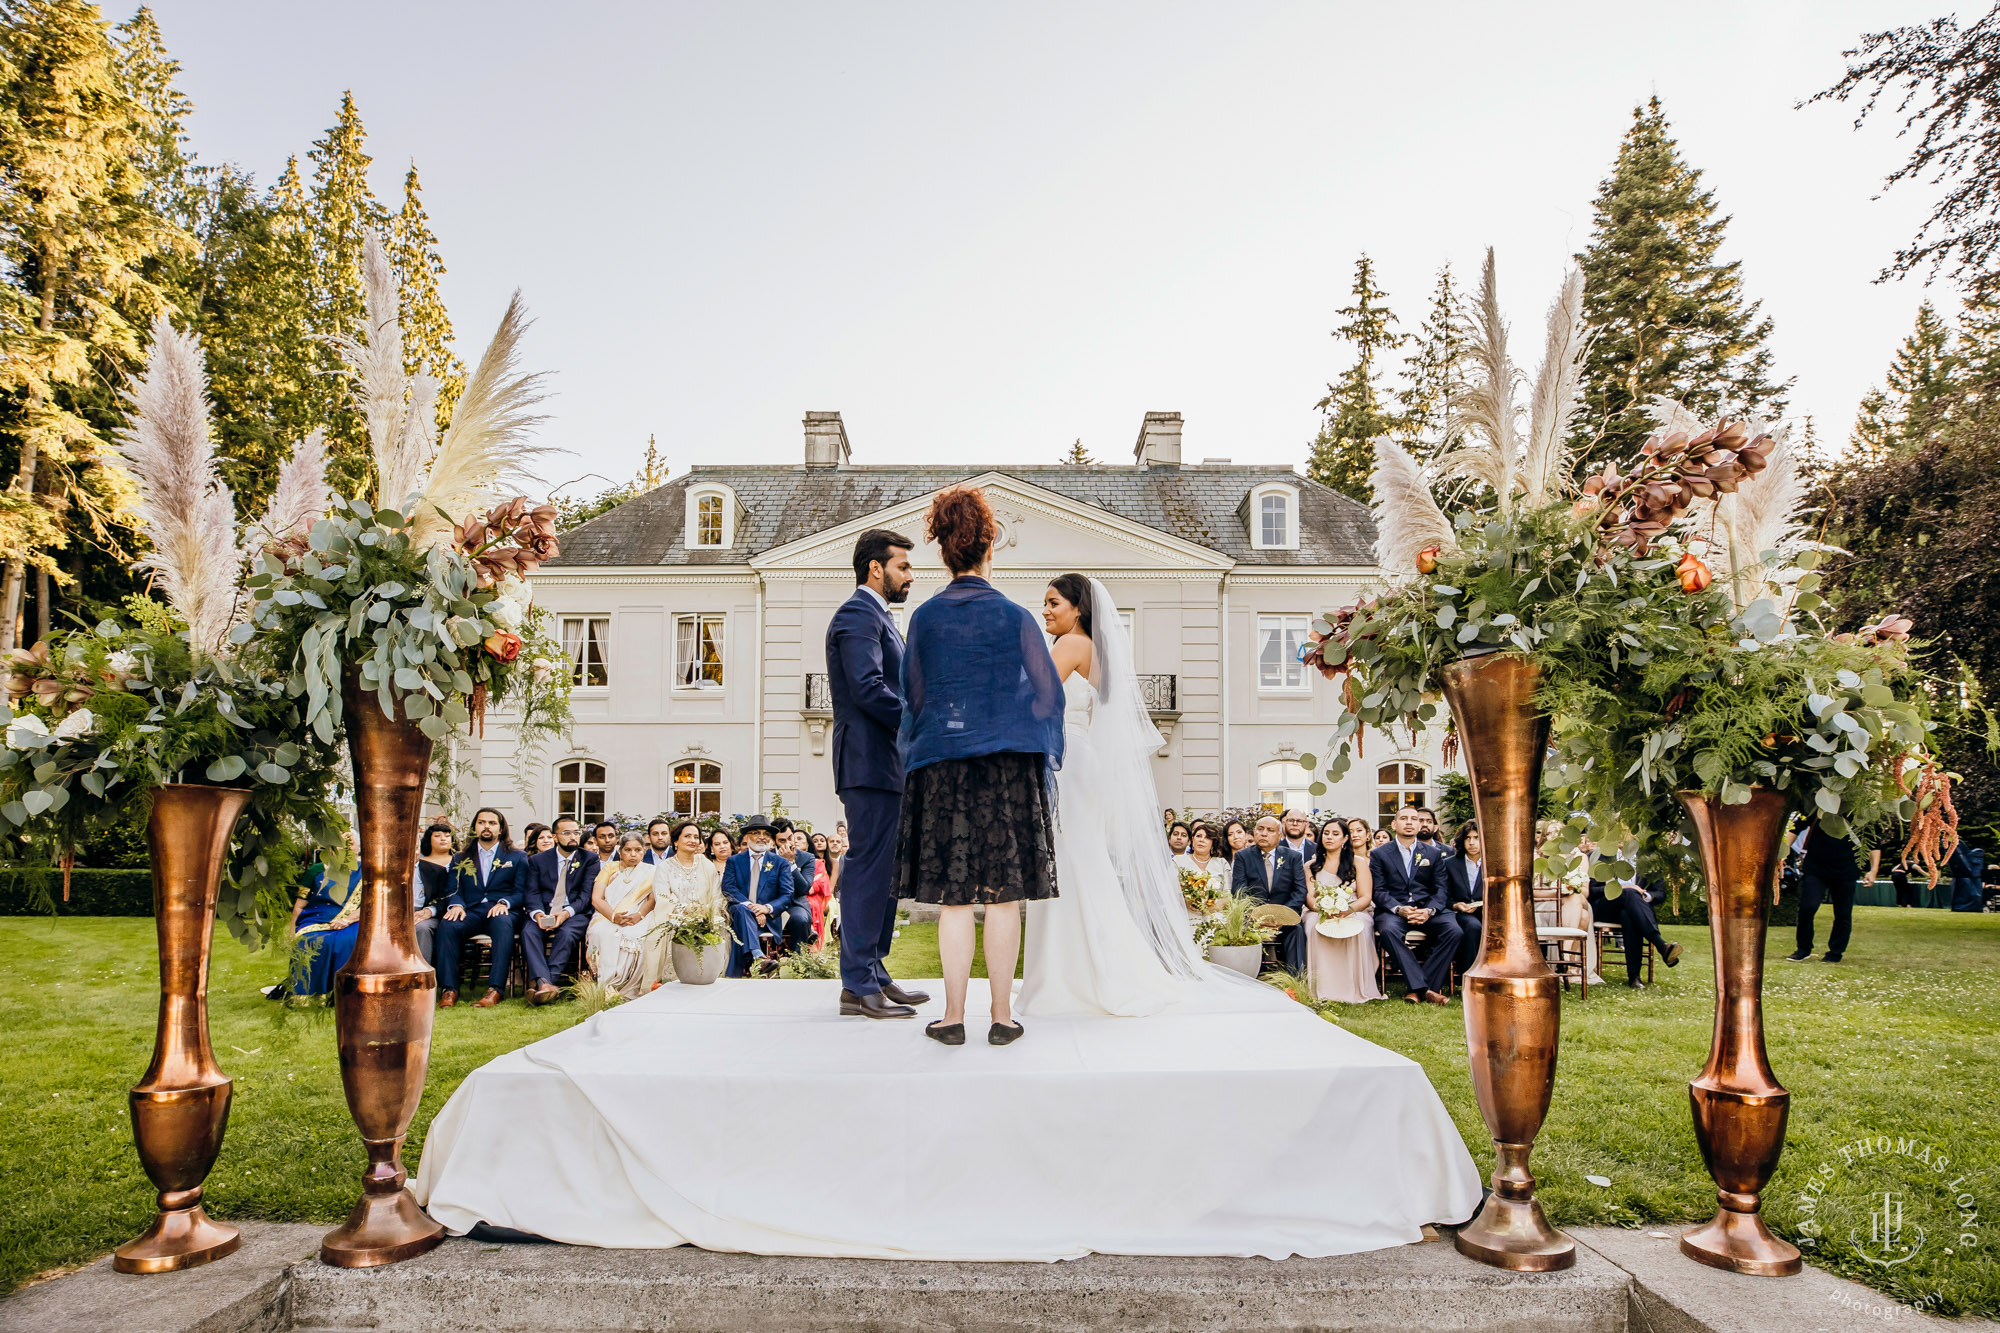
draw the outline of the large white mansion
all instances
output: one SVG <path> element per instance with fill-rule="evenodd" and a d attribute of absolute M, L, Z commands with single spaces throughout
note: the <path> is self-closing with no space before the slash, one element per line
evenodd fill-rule
<path fill-rule="evenodd" d="M 537 600 L 557 617 L 576 674 L 574 747 L 547 753 L 534 800 L 519 795 L 507 715 L 495 713 L 478 758 L 483 799 L 503 807 L 514 824 L 558 814 L 745 813 L 783 807 L 826 828 L 840 815 L 829 760 L 824 634 L 833 610 L 853 592 L 852 547 L 862 530 L 885 526 L 919 539 L 932 495 L 957 483 L 981 485 L 1002 525 L 992 582 L 1011 598 L 1038 610 L 1047 580 L 1071 569 L 1100 577 L 1117 596 L 1165 743 L 1154 764 L 1163 804 L 1207 810 L 1256 804 L 1299 805 L 1373 819 L 1433 791 L 1437 741 L 1369 733 L 1364 758 L 1325 797 L 1310 799 L 1297 755 L 1322 751 L 1336 715 L 1335 692 L 1297 663 L 1296 650 L 1314 613 L 1352 600 L 1377 579 L 1367 508 L 1284 467 L 1182 462 L 1179 413 L 1147 413 L 1131 466 L 854 466 L 839 413 L 806 414 L 802 464 L 700 467 L 563 535 L 561 556 L 536 575 Z M 933 545 L 912 552 L 918 576 L 905 612 L 948 580 Z"/>

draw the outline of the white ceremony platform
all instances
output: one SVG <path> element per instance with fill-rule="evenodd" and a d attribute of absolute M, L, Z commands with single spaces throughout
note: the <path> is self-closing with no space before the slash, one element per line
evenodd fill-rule
<path fill-rule="evenodd" d="M 947 1260 L 1059 1260 L 1088 1254 L 1325 1257 L 1419 1241 L 1423 1224 L 1465 1222 L 1481 1202 L 1480 1178 L 1459 1134 L 1419 1065 L 1320 1019 L 1267 986 L 1190 983 L 1199 997 L 1147 1018 L 1022 1018 L 1028 1033 L 1011 1047 L 986 1045 L 986 983 L 973 981 L 965 1046 L 951 1049 L 923 1037 L 922 1024 L 942 1013 L 942 983 L 913 981 L 935 997 L 914 1022 L 837 1017 L 837 981 L 725 980 L 704 988 L 673 984 L 485 1065 L 468 1077 L 431 1124 L 413 1189 L 432 1216 L 459 1234 L 482 1222 L 572 1244 L 619 1248 L 682 1246 L 766 1255 Z"/>

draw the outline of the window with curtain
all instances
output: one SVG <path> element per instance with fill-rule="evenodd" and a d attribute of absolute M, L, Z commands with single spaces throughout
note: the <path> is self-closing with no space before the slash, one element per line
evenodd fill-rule
<path fill-rule="evenodd" d="M 1298 656 L 1300 647 L 1306 642 L 1309 620 L 1307 616 L 1259 616 L 1257 620 L 1259 688 L 1265 690 L 1307 690 L 1310 686 Z"/>
<path fill-rule="evenodd" d="M 676 763 L 672 773 L 671 808 L 672 814 L 692 817 L 709 814 L 720 814 L 722 807 L 722 766 L 717 763 L 690 759 Z"/>
<path fill-rule="evenodd" d="M 1279 814 L 1290 808 L 1312 809 L 1310 786 L 1311 778 L 1300 763 L 1288 760 L 1267 762 L 1258 768 L 1259 803 L 1268 813 Z"/>
<path fill-rule="evenodd" d="M 572 667 L 573 684 L 579 687 L 602 687 L 608 685 L 608 656 L 609 618 L 581 617 L 564 617 L 561 622 L 561 631 L 564 648 Z"/>
<path fill-rule="evenodd" d="M 1387 827 L 1397 812 L 1405 806 L 1426 804 L 1428 779 L 1426 766 L 1414 763 L 1396 762 L 1378 766 L 1378 826 Z"/>
<path fill-rule="evenodd" d="M 556 766 L 556 816 L 569 816 L 588 827 L 603 820 L 607 806 L 606 791 L 606 769 L 602 763 L 588 760 L 571 760 Z"/>
<path fill-rule="evenodd" d="M 724 618 L 721 614 L 685 614 L 676 617 L 675 689 L 721 689 L 723 682 L 723 640 Z"/>

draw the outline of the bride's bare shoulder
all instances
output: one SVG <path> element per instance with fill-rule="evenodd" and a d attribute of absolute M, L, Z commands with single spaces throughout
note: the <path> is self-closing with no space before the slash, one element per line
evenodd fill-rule
<path fill-rule="evenodd" d="M 1078 630 L 1058 636 L 1051 651 L 1060 674 L 1064 676 L 1080 671 L 1087 675 L 1092 665 L 1093 644 L 1089 637 Z"/>

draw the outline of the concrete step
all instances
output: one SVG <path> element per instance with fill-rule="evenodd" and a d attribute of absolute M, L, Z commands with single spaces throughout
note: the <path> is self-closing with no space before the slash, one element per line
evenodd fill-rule
<path fill-rule="evenodd" d="M 606 1251 L 543 1245 L 491 1245 L 457 1239 L 424 1257 L 385 1269 L 347 1272 L 307 1262 L 291 1273 L 292 1327 L 300 1333 L 364 1329 L 387 1333 L 527 1333 L 673 1330 L 677 1333 L 796 1330 L 830 1333 L 969 1330 L 985 1333 L 1081 1333 L 1085 1330 L 1315 1331 L 1542 1333 L 1627 1333 L 1630 1284 L 1627 1274 L 1593 1251 L 1583 1250 L 1574 1269 L 1550 1275 L 1511 1274 L 1466 1261 L 1445 1241 L 1325 1260 L 1285 1261 L 1097 1256 L 1055 1264 L 969 1264 L 768 1258 L 697 1251 Z"/>

